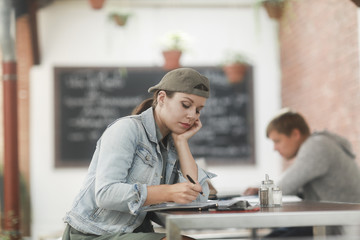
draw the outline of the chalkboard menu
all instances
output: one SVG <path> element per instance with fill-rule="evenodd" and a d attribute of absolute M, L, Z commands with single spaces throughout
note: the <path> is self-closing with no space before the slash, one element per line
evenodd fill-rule
<path fill-rule="evenodd" d="M 86 67 L 55 67 L 54 71 L 55 79 L 55 142 L 56 146 L 55 167 L 62 167 L 86 166 L 90 163 L 97 141 L 107 126 L 116 119 L 130 114 L 133 109 L 146 98 L 153 97 L 147 92 L 148 88 L 158 83 L 166 73 L 162 68 L 156 68 L 106 67 L 102 68 Z M 252 69 L 249 68 L 242 82 L 235 84 L 230 84 L 220 67 L 192 67 L 209 78 L 211 86 L 211 95 L 201 113 L 202 128 L 190 141 L 191 151 L 196 158 L 205 157 L 207 164 L 236 164 L 240 163 L 251 164 L 255 162 L 255 151 L 254 146 Z"/>

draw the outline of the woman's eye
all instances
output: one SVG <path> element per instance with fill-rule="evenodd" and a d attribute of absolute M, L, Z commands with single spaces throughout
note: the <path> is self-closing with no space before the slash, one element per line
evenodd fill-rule
<path fill-rule="evenodd" d="M 182 102 L 182 106 L 187 109 L 191 106 L 183 103 Z"/>

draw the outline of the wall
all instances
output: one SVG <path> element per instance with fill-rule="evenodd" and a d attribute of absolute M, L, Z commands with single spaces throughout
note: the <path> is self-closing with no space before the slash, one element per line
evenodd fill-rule
<path fill-rule="evenodd" d="M 282 78 L 281 94 L 283 106 L 291 107 L 302 113 L 307 118 L 312 130 L 321 130 L 326 129 L 339 133 L 350 140 L 356 154 L 360 155 L 360 98 L 358 29 L 357 8 L 351 0 L 345 1 L 330 0 L 326 1 L 316 0 L 305 0 L 301 1 L 292 1 L 289 10 L 282 19 L 280 30 Z M 360 165 L 359 156 L 357 160 Z"/>
<path fill-rule="evenodd" d="M 73 199 L 80 187 L 86 172 L 86 168 L 54 168 L 54 112 L 53 67 L 58 66 L 162 66 L 161 50 L 158 41 L 160 36 L 169 31 L 179 29 L 188 33 L 193 39 L 190 51 L 185 54 L 182 60 L 183 66 L 220 65 L 227 50 L 239 50 L 244 52 L 252 59 L 254 68 L 255 124 L 256 156 L 257 165 L 219 167 L 209 166 L 209 170 L 219 175 L 212 181 L 221 194 L 232 193 L 241 193 L 247 186 L 259 184 L 266 172 L 274 177 L 280 173 L 280 159 L 273 151 L 271 143 L 264 136 L 266 124 L 276 110 L 280 108 L 279 64 L 277 34 L 277 22 L 269 20 L 263 9 L 256 19 L 252 7 L 227 7 L 226 5 L 215 7 L 202 6 L 194 7 L 160 7 L 152 6 L 122 7 L 133 14 L 125 28 L 117 27 L 107 20 L 107 12 L 121 7 L 116 0 L 108 0 L 104 9 L 96 11 L 91 9 L 85 0 L 59 1 L 39 11 L 38 17 L 40 46 L 42 60 L 41 65 L 34 66 L 31 71 L 31 118 L 30 129 L 32 210 L 33 214 L 32 229 L 34 238 L 62 231 L 63 227 L 62 218 L 71 205 Z"/>

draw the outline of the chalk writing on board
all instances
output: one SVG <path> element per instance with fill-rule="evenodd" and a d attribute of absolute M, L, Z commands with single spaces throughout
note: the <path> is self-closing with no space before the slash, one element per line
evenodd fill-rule
<path fill-rule="evenodd" d="M 134 107 L 151 95 L 147 93 L 147 89 L 157 83 L 166 72 L 160 68 L 97 68 L 85 67 L 81 68 L 71 67 L 55 67 L 56 148 L 56 166 L 84 166 L 89 164 L 97 141 L 107 126 L 116 119 L 130 114 Z M 211 86 L 211 95 L 201 113 L 202 128 L 190 141 L 191 151 L 195 157 L 205 157 L 210 164 L 218 162 L 222 164 L 231 163 L 254 163 L 254 157 L 252 93 L 251 74 L 247 75 L 243 83 L 235 85 L 230 85 L 220 67 L 193 67 L 209 78 Z"/>

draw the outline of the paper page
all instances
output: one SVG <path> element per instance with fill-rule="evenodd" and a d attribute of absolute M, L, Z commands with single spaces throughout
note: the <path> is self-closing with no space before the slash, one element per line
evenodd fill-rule
<path fill-rule="evenodd" d="M 199 210 L 211 207 L 216 207 L 218 202 L 217 200 L 210 200 L 206 202 L 193 202 L 186 204 L 179 204 L 172 202 L 168 202 L 157 204 L 146 206 L 141 209 L 141 211 L 153 211 L 168 210 L 172 210 L 185 209 L 183 210 L 190 209 L 199 209 Z"/>

